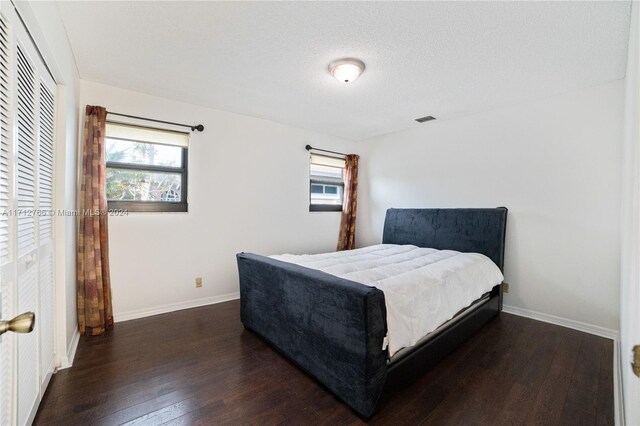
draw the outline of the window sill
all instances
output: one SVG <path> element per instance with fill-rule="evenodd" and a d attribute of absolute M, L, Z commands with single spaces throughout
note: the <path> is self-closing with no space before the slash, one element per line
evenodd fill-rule
<path fill-rule="evenodd" d="M 108 201 L 108 210 L 118 210 L 130 212 L 141 212 L 180 213 L 184 213 L 188 212 L 188 207 L 187 203 L 154 202 L 136 201 Z"/>
<path fill-rule="evenodd" d="M 312 212 L 342 212 L 342 205 L 330 205 L 314 204 L 310 204 L 309 207 L 309 211 Z"/>

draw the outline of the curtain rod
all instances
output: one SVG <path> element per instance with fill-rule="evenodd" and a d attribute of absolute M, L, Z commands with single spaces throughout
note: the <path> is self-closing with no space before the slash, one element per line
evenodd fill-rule
<path fill-rule="evenodd" d="M 194 125 L 190 125 L 172 122 L 154 119 L 137 116 L 107 111 L 108 114 L 118 116 L 147 121 L 172 125 L 183 127 L 191 128 L 191 131 L 196 131 L 201 132 L 204 130 L 204 126 L 202 124 Z"/>
<path fill-rule="evenodd" d="M 315 148 L 310 145 L 306 145 L 305 148 L 308 151 L 314 150 L 315 151 L 319 151 L 323 152 L 330 153 L 342 156 L 346 156 L 348 154 L 346 154 L 339 152 L 321 149 Z"/>

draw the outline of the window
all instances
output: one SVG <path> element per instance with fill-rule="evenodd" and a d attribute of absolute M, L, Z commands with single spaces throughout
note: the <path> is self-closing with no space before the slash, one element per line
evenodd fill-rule
<path fill-rule="evenodd" d="M 345 163 L 343 159 L 339 158 L 314 154 L 311 154 L 310 165 L 310 211 L 342 211 L 344 184 L 344 173 Z"/>
<path fill-rule="evenodd" d="M 124 209 L 141 212 L 187 212 L 187 171 L 189 134 L 128 124 L 108 122 L 106 126 L 106 179 L 108 204 L 110 209 Z"/>

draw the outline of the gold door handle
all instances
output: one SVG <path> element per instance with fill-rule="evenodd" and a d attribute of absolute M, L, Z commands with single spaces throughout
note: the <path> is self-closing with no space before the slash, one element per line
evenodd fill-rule
<path fill-rule="evenodd" d="M 632 352 L 632 358 L 633 360 L 631 364 L 634 374 L 638 377 L 640 377 L 640 345 L 637 345 L 633 347 Z"/>
<path fill-rule="evenodd" d="M 29 333 L 34 329 L 35 314 L 32 312 L 26 312 L 8 321 L 0 321 L 0 335 L 8 331 L 19 333 Z"/>

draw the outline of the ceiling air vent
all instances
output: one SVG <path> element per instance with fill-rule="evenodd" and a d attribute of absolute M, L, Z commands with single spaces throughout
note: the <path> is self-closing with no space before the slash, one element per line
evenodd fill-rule
<path fill-rule="evenodd" d="M 436 118 L 432 116 L 426 116 L 424 117 L 423 117 L 415 119 L 416 122 L 423 123 L 428 121 L 435 120 Z"/>

